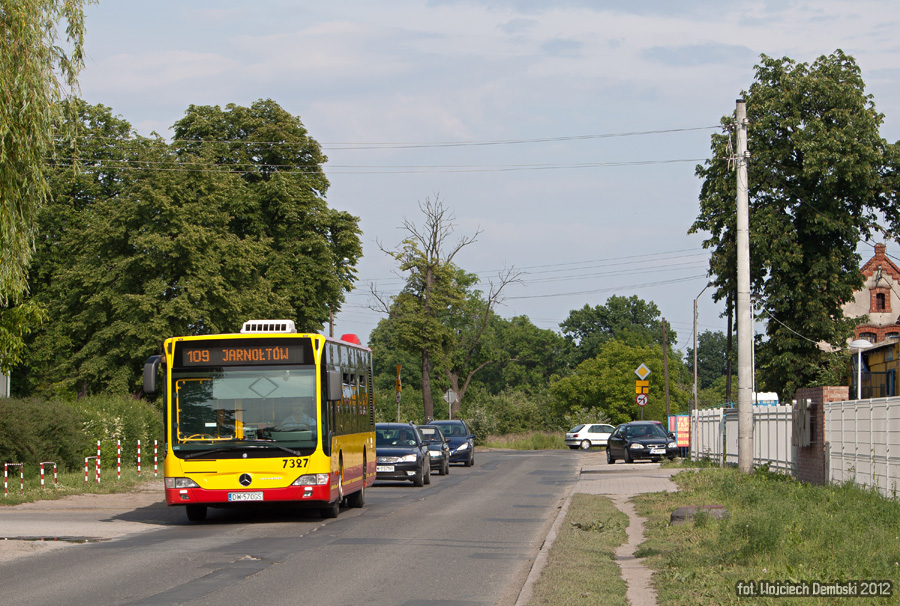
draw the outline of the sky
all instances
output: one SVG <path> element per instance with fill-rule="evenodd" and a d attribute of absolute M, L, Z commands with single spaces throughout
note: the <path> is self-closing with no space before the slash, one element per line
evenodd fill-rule
<path fill-rule="evenodd" d="M 454 216 L 453 244 L 461 237 L 478 237 L 455 258 L 459 267 L 478 274 L 485 289 L 506 268 L 521 272 L 519 281 L 508 286 L 497 312 L 503 317 L 526 316 L 537 326 L 557 331 L 572 309 L 605 304 L 611 294 L 653 301 L 676 335 L 675 347 L 683 352 L 691 346 L 694 299 L 698 299 L 698 331 L 726 329 L 721 306 L 713 302 L 707 284 L 708 253 L 702 248 L 703 236 L 686 234 L 699 212 L 696 167 L 710 156 L 710 137 L 751 83 L 760 54 L 809 63 L 840 48 L 855 58 L 878 111 L 885 115 L 881 135 L 892 143 L 900 137 L 900 11 L 892 0 L 724 2 L 529 0 L 338 1 L 334 2 L 195 0 L 102 0 L 86 9 L 86 66 L 80 77 L 81 96 L 90 103 L 107 105 L 144 136 L 155 132 L 167 139 L 189 105 L 244 105 L 269 97 L 301 120 L 327 154 L 328 205 L 359 217 L 365 256 L 357 266 L 359 282 L 335 320 L 335 334 L 357 333 L 364 342 L 383 315 L 372 310 L 371 286 L 393 295 L 403 286 L 402 276 L 381 247 L 392 249 L 404 239 L 403 221 L 422 226 L 421 202 L 439 198 Z M 871 243 L 859 246 L 864 261 L 871 256 Z M 900 245 L 888 242 L 888 253 L 900 257 Z"/>

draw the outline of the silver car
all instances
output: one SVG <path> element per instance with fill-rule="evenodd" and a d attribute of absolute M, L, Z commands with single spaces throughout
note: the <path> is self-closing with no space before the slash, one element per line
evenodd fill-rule
<path fill-rule="evenodd" d="M 615 429 L 612 425 L 602 424 L 583 424 L 575 427 L 565 434 L 565 443 L 569 448 L 587 450 L 593 447 L 605 447 L 609 437 Z"/>

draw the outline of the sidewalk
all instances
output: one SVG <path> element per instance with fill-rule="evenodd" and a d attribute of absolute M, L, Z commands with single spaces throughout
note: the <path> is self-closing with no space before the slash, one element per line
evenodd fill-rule
<path fill-rule="evenodd" d="M 102 541 L 130 534 L 154 530 L 171 517 L 171 512 L 167 511 L 163 496 L 162 479 L 146 481 L 131 492 L 110 494 L 89 494 L 75 495 L 55 500 L 43 500 L 6 507 L 0 507 L 0 562 L 65 546 L 73 543 Z M 145 511 L 152 509 L 154 513 L 153 517 L 142 516 L 138 519 L 128 514 L 137 509 Z"/>
<path fill-rule="evenodd" d="M 678 486 L 669 479 L 681 469 L 661 469 L 657 464 L 641 463 L 608 465 L 605 461 L 582 464 L 578 481 L 569 494 L 554 523 L 534 564 L 515 606 L 525 606 L 531 598 L 532 586 L 539 576 L 559 529 L 567 514 L 572 494 L 581 493 L 608 496 L 620 511 L 628 515 L 627 541 L 617 549 L 615 557 L 619 564 L 628 587 L 626 596 L 632 606 L 656 606 L 656 592 L 651 583 L 652 571 L 643 565 L 641 559 L 634 558 L 634 552 L 643 540 L 644 519 L 636 514 L 630 499 L 638 494 L 654 492 L 675 492 Z"/>

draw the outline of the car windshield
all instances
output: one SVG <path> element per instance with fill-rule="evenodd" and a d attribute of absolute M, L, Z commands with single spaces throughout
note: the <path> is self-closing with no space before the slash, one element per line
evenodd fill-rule
<path fill-rule="evenodd" d="M 425 441 L 438 441 L 442 440 L 440 432 L 436 428 L 430 427 L 420 427 L 419 429 Z"/>
<path fill-rule="evenodd" d="M 467 435 L 462 425 L 454 423 L 455 424 L 442 424 L 437 426 L 445 437 L 464 437 Z"/>
<path fill-rule="evenodd" d="M 376 428 L 376 446 L 415 446 L 417 443 L 415 437 L 415 429 L 411 427 L 402 427 L 398 428 Z"/>
<path fill-rule="evenodd" d="M 651 424 L 646 425 L 639 425 L 627 427 L 625 431 L 625 436 L 628 438 L 666 438 L 667 436 L 661 425 Z"/>

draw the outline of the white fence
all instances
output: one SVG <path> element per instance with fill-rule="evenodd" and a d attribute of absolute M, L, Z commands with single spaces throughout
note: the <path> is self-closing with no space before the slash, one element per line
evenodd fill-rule
<path fill-rule="evenodd" d="M 791 443 L 793 424 L 792 407 L 787 405 L 777 406 L 753 406 L 753 465 L 768 465 L 771 470 L 794 474 L 796 467 L 796 449 Z M 737 464 L 738 460 L 738 422 L 737 409 L 720 409 L 700 410 L 692 414 L 693 438 L 691 444 L 692 458 L 708 458 L 716 461 Z"/>
<path fill-rule="evenodd" d="M 826 403 L 824 407 L 827 475 L 830 482 L 842 482 L 851 481 L 864 486 L 875 487 L 887 497 L 896 497 L 900 486 L 900 397 Z"/>

